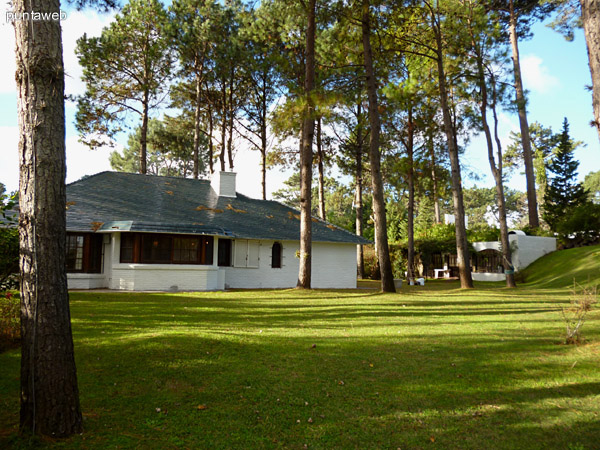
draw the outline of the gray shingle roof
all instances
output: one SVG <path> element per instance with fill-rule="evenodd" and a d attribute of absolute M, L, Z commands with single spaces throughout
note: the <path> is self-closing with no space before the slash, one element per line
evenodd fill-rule
<path fill-rule="evenodd" d="M 237 193 L 237 198 L 218 197 L 212 188 L 209 181 L 114 172 L 103 172 L 67 185 L 67 231 L 128 231 L 203 234 L 253 239 L 299 240 L 300 232 L 299 212 L 277 202 L 253 199 Z M 366 244 L 371 242 L 321 220 L 313 219 L 312 238 L 314 242 L 325 242 Z"/>

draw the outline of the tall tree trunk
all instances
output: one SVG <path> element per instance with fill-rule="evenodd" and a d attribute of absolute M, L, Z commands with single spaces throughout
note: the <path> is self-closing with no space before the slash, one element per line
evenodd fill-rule
<path fill-rule="evenodd" d="M 214 149 L 213 134 L 214 130 L 213 117 L 212 113 L 213 113 L 211 105 L 209 101 L 208 106 L 209 133 L 208 140 L 209 138 L 209 153 L 208 157 L 210 174 L 214 174 Z"/>
<path fill-rule="evenodd" d="M 476 62 L 478 74 L 478 81 L 481 99 L 479 104 L 482 127 L 485 135 L 488 152 L 488 158 L 491 171 L 495 180 L 498 211 L 500 226 L 500 231 L 502 251 L 507 287 L 512 288 L 516 287 L 515 281 L 513 273 L 506 273 L 506 271 L 513 271 L 511 260 L 510 245 L 509 241 L 504 192 L 502 173 L 502 148 L 499 139 L 496 139 L 497 149 L 498 167 L 495 162 L 493 143 L 491 133 L 487 119 L 487 111 L 489 104 L 487 82 L 480 48 L 477 44 L 471 31 L 472 47 L 476 56 Z M 493 97 L 492 104 L 495 122 L 496 138 L 497 136 L 497 126 L 495 85 L 495 81 L 492 76 L 491 84 L 493 91 Z"/>
<path fill-rule="evenodd" d="M 229 98 L 229 108 L 228 141 L 227 150 L 229 167 L 232 172 L 234 168 L 233 155 L 233 142 L 234 120 L 234 116 L 235 114 L 233 104 L 234 82 L 234 69 L 232 66 L 230 75 Z"/>
<path fill-rule="evenodd" d="M 414 128 L 412 107 L 409 107 L 408 112 L 408 128 L 407 151 L 408 163 L 409 165 L 407 174 L 408 184 L 408 201 L 407 236 L 407 247 L 408 245 L 407 266 L 408 277 L 410 281 L 415 277 L 414 270 L 414 258 L 415 254 L 414 241 L 414 199 L 415 195 L 414 182 Z"/>
<path fill-rule="evenodd" d="M 581 13 L 588 54 L 588 58 L 592 81 L 592 97 L 594 117 L 593 124 L 596 128 L 600 138 L 600 0 L 580 0 L 581 4 Z"/>
<path fill-rule="evenodd" d="M 526 108 L 526 101 L 522 81 L 519 55 L 517 31 L 517 19 L 514 9 L 514 0 L 509 0 L 510 15 L 509 28 L 515 84 L 516 100 L 518 112 L 525 169 L 528 204 L 529 227 L 535 228 L 539 228 L 539 219 L 538 215 L 532 152 L 529 131 Z"/>
<path fill-rule="evenodd" d="M 362 108 L 360 103 L 357 104 L 357 135 L 356 158 L 356 176 L 355 180 L 356 188 L 355 196 L 356 210 L 356 218 L 355 222 L 356 226 L 356 233 L 359 237 L 363 235 L 363 200 L 362 196 L 363 190 L 363 170 L 362 163 L 364 142 L 363 141 L 362 122 Z M 357 244 L 357 274 L 360 279 L 364 279 L 364 250 L 362 244 Z"/>
<path fill-rule="evenodd" d="M 514 273 L 514 267 L 512 263 L 512 258 L 509 238 L 505 199 L 502 174 L 502 148 L 498 133 L 498 119 L 496 111 L 496 92 L 494 86 L 493 97 L 494 99 L 492 108 L 494 120 L 494 132 L 497 149 L 498 167 L 493 173 L 496 183 L 498 202 L 500 227 L 503 262 L 505 269 L 507 287 L 512 288 L 516 287 L 516 283 Z"/>
<path fill-rule="evenodd" d="M 448 103 L 448 95 L 444 68 L 442 36 L 441 25 L 439 19 L 433 10 L 431 23 L 435 38 L 436 44 L 436 57 L 438 69 L 438 80 L 440 96 L 440 105 L 442 110 L 445 134 L 446 134 L 449 157 L 451 165 L 451 176 L 456 235 L 457 257 L 457 261 L 459 269 L 459 275 L 462 288 L 472 288 L 473 284 L 470 265 L 470 257 L 466 232 L 464 207 L 461 180 L 460 166 L 458 150 L 455 133 Z"/>
<path fill-rule="evenodd" d="M 326 220 L 325 198 L 324 187 L 324 154 L 322 146 L 321 125 L 322 118 L 318 116 L 317 123 L 316 139 L 317 141 L 317 152 L 318 174 L 318 184 L 319 206 L 319 215 L 321 219 Z"/>
<path fill-rule="evenodd" d="M 439 198 L 439 192 L 438 179 L 436 169 L 436 162 L 434 142 L 433 137 L 429 135 L 428 142 L 430 154 L 431 168 L 431 175 L 433 187 L 434 214 L 434 219 L 436 224 L 441 224 L 441 212 Z"/>
<path fill-rule="evenodd" d="M 202 92 L 201 88 L 202 80 L 200 76 L 196 73 L 196 89 L 194 117 L 194 130 L 193 153 L 193 178 L 198 180 L 199 174 L 199 156 L 200 134 L 200 123 L 202 100 Z M 196 72 L 198 72 L 198 64 L 196 60 L 195 66 Z"/>
<path fill-rule="evenodd" d="M 220 167 L 221 171 L 226 171 L 225 158 L 227 147 L 226 136 L 227 126 L 227 100 L 225 84 L 223 81 L 222 88 L 221 96 L 222 106 L 222 112 L 221 135 L 221 151 L 219 157 L 220 163 Z"/>
<path fill-rule="evenodd" d="M 19 217 L 21 293 L 21 360 L 20 427 L 23 432 L 33 432 L 55 437 L 65 437 L 82 431 L 82 424 L 72 337 L 65 265 L 66 249 L 66 226 L 64 76 L 60 22 L 56 21 L 23 21 L 15 21 L 18 103 L 20 168 Z M 34 11 L 59 14 L 59 0 L 31 1 L 16 0 L 13 4 L 15 13 Z"/>
<path fill-rule="evenodd" d="M 373 195 L 373 211 L 375 222 L 376 248 L 381 272 L 381 287 L 383 292 L 395 292 L 387 235 L 386 211 L 383 188 L 383 183 L 380 166 L 380 121 L 377 96 L 377 84 L 374 71 L 370 38 L 371 33 L 370 24 L 370 0 L 363 0 L 362 7 L 362 32 L 363 52 L 369 107 L 369 119 L 371 131 L 369 153 L 371 169 L 371 176 Z"/>
<path fill-rule="evenodd" d="M 314 107 L 311 96 L 314 87 L 315 73 L 315 42 L 316 26 L 315 22 L 316 10 L 316 0 L 308 0 L 307 19 L 305 69 L 305 86 L 306 106 L 304 112 L 302 131 L 302 143 L 300 157 L 300 179 L 301 183 L 300 198 L 301 223 L 300 232 L 300 261 L 297 288 L 310 289 L 311 285 L 312 251 L 312 222 L 311 218 L 312 172 L 312 146 L 314 134 Z"/>
<path fill-rule="evenodd" d="M 143 107 L 142 116 L 142 120 L 140 140 L 140 174 L 147 174 L 147 142 L 149 107 L 149 91 L 145 89 L 144 94 L 142 109 Z"/>
<path fill-rule="evenodd" d="M 266 183 L 267 161 L 267 105 L 266 82 L 267 81 L 263 80 L 263 94 L 262 99 L 261 122 L 260 126 L 261 128 L 261 170 L 262 174 L 261 178 L 262 190 L 262 199 L 266 201 Z"/>

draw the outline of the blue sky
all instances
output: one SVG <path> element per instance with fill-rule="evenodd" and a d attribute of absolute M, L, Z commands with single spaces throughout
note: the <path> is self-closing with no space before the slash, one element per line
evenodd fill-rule
<path fill-rule="evenodd" d="M 584 142 L 588 145 L 576 151 L 575 156 L 580 161 L 579 174 L 581 180 L 588 172 L 600 170 L 600 145 L 596 131 L 588 125 L 592 117 L 591 94 L 584 88 L 591 83 L 583 34 L 578 31 L 574 42 L 566 42 L 563 37 L 539 23 L 534 28 L 534 38 L 520 43 L 520 48 L 525 88 L 529 91 L 528 118 L 530 123 L 537 121 L 557 132 L 561 129 L 563 118 L 567 117 L 571 126 L 571 137 Z M 10 24 L 5 23 L 5 15 L 2 9 L 0 19 L 0 42 L 5 43 L 0 49 L 0 55 L 3 65 L 0 71 L 0 135 L 3 145 L 0 151 L 0 180 L 10 191 L 18 188 L 18 168 L 16 94 L 14 78 L 14 31 Z M 67 19 L 62 22 L 65 69 L 67 73 L 66 86 L 67 94 L 81 94 L 85 88 L 78 78 L 81 72 L 74 54 L 75 40 L 85 32 L 89 35 L 98 35 L 103 27 L 110 22 L 111 16 L 89 12 L 69 11 Z M 67 104 L 67 181 L 72 182 L 87 174 L 91 174 L 110 169 L 108 161 L 109 150 L 92 152 L 79 143 L 73 124 L 75 109 L 73 104 Z M 239 150 L 235 162 L 238 175 L 238 191 L 254 197 L 260 197 L 259 156 L 257 152 Z M 465 179 L 464 185 L 493 186 L 493 181 L 490 172 L 485 145 L 481 138 L 473 138 L 462 162 L 463 166 L 480 175 L 480 181 Z M 503 113 L 500 118 L 501 124 L 500 133 L 506 148 L 510 131 L 518 131 L 518 122 L 516 116 Z M 273 170 L 268 175 L 267 182 L 269 192 L 279 189 L 290 173 Z M 515 189 L 526 190 L 523 175 L 515 174 L 508 185 Z"/>

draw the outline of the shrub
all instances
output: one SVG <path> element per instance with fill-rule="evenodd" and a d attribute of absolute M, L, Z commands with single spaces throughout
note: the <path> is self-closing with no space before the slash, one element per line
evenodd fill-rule
<path fill-rule="evenodd" d="M 14 228 L 0 228 L 0 290 L 15 289 L 18 285 L 15 275 L 19 270 L 19 244 L 18 229 Z"/>
<path fill-rule="evenodd" d="M 565 344 L 577 344 L 582 342 L 583 338 L 581 334 L 581 329 L 586 319 L 588 313 L 597 301 L 597 286 L 589 287 L 583 286 L 574 281 L 573 287 L 571 290 L 571 299 L 568 307 L 561 306 L 561 313 L 566 326 L 566 335 Z"/>
<path fill-rule="evenodd" d="M 14 295 L 10 292 L 6 292 L 4 293 L 0 293 L 0 351 L 16 344 L 20 339 L 20 302 L 18 296 Z"/>

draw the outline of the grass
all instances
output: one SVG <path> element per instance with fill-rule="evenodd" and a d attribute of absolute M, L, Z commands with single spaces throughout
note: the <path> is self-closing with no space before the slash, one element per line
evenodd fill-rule
<path fill-rule="evenodd" d="M 551 276 L 539 277 L 535 271 L 526 276 L 531 282 L 511 291 L 497 284 L 477 284 L 475 290 L 461 291 L 456 282 L 434 281 L 423 287 L 403 287 L 399 295 L 383 295 L 374 290 L 342 291 L 242 291 L 185 294 L 71 293 L 71 306 L 80 391 L 85 433 L 61 442 L 18 437 L 19 351 L 13 350 L 0 354 L 0 448 L 83 448 L 87 449 L 264 448 L 540 449 L 597 449 L 600 430 L 600 313 L 594 309 L 582 331 L 587 345 L 566 346 L 558 304 L 567 303 L 572 276 L 563 286 Z M 577 270 L 579 263 L 572 262 L 570 270 Z"/>

